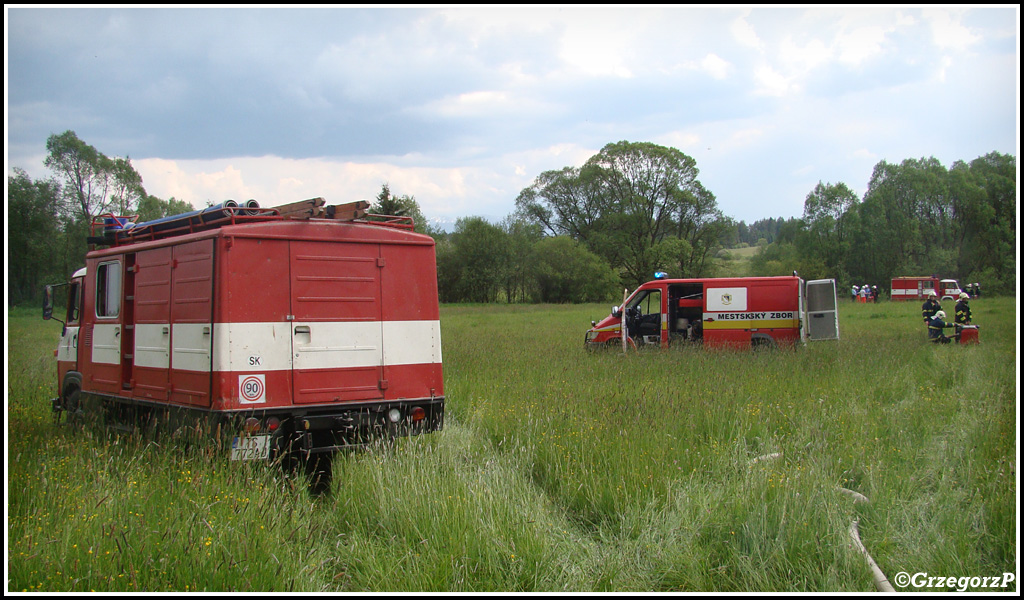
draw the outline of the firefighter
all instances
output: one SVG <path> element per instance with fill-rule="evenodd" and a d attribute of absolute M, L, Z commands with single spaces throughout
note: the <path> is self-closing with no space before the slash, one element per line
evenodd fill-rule
<path fill-rule="evenodd" d="M 968 300 L 970 296 L 966 293 L 960 292 L 959 299 L 955 306 L 954 322 L 959 325 L 970 325 L 972 320 L 972 315 Z"/>
<path fill-rule="evenodd" d="M 941 311 L 941 306 L 936 298 L 937 296 L 934 291 L 929 291 L 927 300 L 925 302 L 922 306 L 922 316 L 925 322 L 928 323 L 930 319 L 934 317 L 937 312 Z"/>
<path fill-rule="evenodd" d="M 943 334 L 943 329 L 954 327 L 954 323 L 948 323 L 945 321 L 946 315 L 944 311 L 938 310 L 932 318 L 928 320 L 928 330 L 929 340 L 934 343 L 947 344 L 951 342 L 951 338 Z"/>

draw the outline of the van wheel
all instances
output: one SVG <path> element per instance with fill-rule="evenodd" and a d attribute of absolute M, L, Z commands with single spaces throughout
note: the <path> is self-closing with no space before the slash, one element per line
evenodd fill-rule
<path fill-rule="evenodd" d="M 617 350 L 621 351 L 622 347 L 622 342 L 621 338 L 615 338 L 617 339 L 610 340 L 605 343 L 605 347 L 611 350 Z M 636 343 L 632 337 L 627 337 L 627 347 L 637 351 L 638 348 Z"/>
<path fill-rule="evenodd" d="M 775 345 L 774 341 L 770 338 L 758 337 L 760 338 L 753 338 L 751 341 L 751 346 L 754 351 L 761 351 L 774 349 Z"/>

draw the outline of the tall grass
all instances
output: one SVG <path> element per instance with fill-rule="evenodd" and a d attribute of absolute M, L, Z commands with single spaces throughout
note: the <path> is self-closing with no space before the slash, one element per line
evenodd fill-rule
<path fill-rule="evenodd" d="M 588 320 L 605 316 L 605 306 L 447 306 L 442 308 L 447 410 L 445 431 L 336 456 L 332 495 L 314 499 L 270 465 L 232 463 L 212 448 L 168 438 L 156 441 L 113 435 L 95 427 L 78 430 L 51 422 L 48 401 L 56 384 L 52 353 L 59 327 L 15 310 L 8 317 L 8 589 L 12 591 L 671 591 L 867 591 L 873 588 L 867 566 L 848 538 L 849 523 L 858 518 L 862 539 L 883 571 L 952 576 L 989 576 L 1016 571 L 1016 336 L 1012 299 L 987 298 L 973 302 L 983 339 L 977 347 L 927 344 L 915 304 L 841 304 L 841 340 L 764 353 L 675 348 L 663 351 L 587 353 L 582 346 Z M 855 505 L 840 487 L 863 493 L 871 503 Z"/>

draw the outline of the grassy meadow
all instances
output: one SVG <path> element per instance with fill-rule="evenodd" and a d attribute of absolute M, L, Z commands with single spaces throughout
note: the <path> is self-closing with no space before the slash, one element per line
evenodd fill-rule
<path fill-rule="evenodd" d="M 443 306 L 442 327 L 447 406 L 445 430 L 336 456 L 332 494 L 314 498 L 270 465 L 232 462 L 212 447 L 175 438 L 147 440 L 94 428 L 53 424 L 49 403 L 56 386 L 53 353 L 61 325 L 40 320 L 36 311 L 13 310 L 8 313 L 7 414 L 7 588 L 9 592 L 152 591 L 393 591 L 786 591 L 865 592 L 874 590 L 866 559 L 854 549 L 848 530 L 856 519 L 863 543 L 890 581 L 898 571 L 948 577 L 993 577 L 1017 570 L 1017 331 L 1015 298 L 984 298 L 971 302 L 983 343 L 973 346 L 927 344 L 918 303 L 840 304 L 840 340 L 769 352 L 709 351 L 690 347 L 623 353 L 584 351 L 582 339 L 590 321 L 606 316 L 609 306 Z M 840 487 L 865 495 L 870 502 L 856 504 Z"/>

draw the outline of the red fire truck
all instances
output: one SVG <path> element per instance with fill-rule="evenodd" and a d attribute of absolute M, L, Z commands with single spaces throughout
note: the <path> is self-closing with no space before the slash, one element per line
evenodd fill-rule
<path fill-rule="evenodd" d="M 680 343 L 701 343 L 707 347 L 757 348 L 794 345 L 809 340 L 839 338 L 835 280 L 804 281 L 796 275 L 783 277 L 766 277 L 683 279 L 658 278 L 642 285 L 627 298 L 621 307 L 613 307 L 611 315 L 600 322 L 592 322 L 592 328 L 586 333 L 585 344 L 588 348 L 622 345 L 622 320 L 626 321 L 628 341 L 637 346 L 647 345 L 665 348 Z"/>
<path fill-rule="evenodd" d="M 962 291 L 956 279 L 941 279 L 935 275 L 930 277 L 902 277 L 892 278 L 890 300 L 911 300 L 924 301 L 930 292 L 934 292 L 943 300 L 956 300 Z"/>
<path fill-rule="evenodd" d="M 181 424 L 200 418 L 231 441 L 232 460 L 284 458 L 305 463 L 318 490 L 330 485 L 330 455 L 343 447 L 366 442 L 373 434 L 411 435 L 443 428 L 444 397 L 434 243 L 430 237 L 412 232 L 412 220 L 365 215 L 366 202 L 325 207 L 321 198 L 270 209 L 230 202 L 201 211 L 139 224 L 112 215 L 102 220 L 102 233 L 89 239 L 97 246 L 86 255 L 86 265 L 67 282 L 67 308 L 57 358 L 59 389 L 52 407 L 71 416 L 130 413 L 141 422 Z M 44 319 L 53 314 L 54 286 L 47 286 Z"/>

